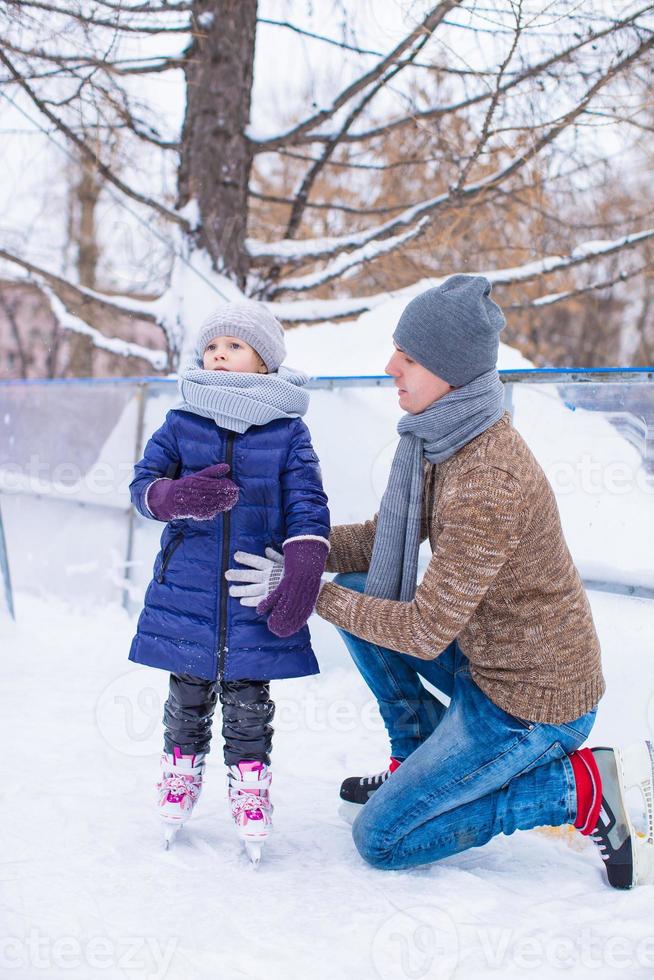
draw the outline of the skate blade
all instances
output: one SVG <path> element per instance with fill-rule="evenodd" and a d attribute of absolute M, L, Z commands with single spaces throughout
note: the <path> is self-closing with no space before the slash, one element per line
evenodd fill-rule
<path fill-rule="evenodd" d="M 253 867 L 258 868 L 261 861 L 264 840 L 257 841 L 253 840 L 244 840 L 244 846 L 248 857 Z"/>
<path fill-rule="evenodd" d="M 181 825 L 176 824 L 165 825 L 164 832 L 164 849 L 168 852 L 174 842 L 179 831 Z"/>
<path fill-rule="evenodd" d="M 364 805 L 342 800 L 338 808 L 338 814 L 348 825 L 352 826 L 356 818 L 363 808 Z"/>
<path fill-rule="evenodd" d="M 640 791 L 644 803 L 647 826 L 646 834 L 639 833 L 632 827 L 633 884 L 654 884 L 654 747 L 650 741 L 640 741 L 618 751 L 619 762 L 623 784 L 627 790 L 635 788 Z M 626 810 L 626 802 L 623 798 L 623 804 Z"/>
<path fill-rule="evenodd" d="M 648 842 L 654 844 L 654 747 L 650 741 L 641 741 L 631 745 L 624 749 L 619 750 L 619 759 L 622 776 L 626 789 L 635 788 L 640 790 L 644 802 L 647 822 L 647 836 Z"/>

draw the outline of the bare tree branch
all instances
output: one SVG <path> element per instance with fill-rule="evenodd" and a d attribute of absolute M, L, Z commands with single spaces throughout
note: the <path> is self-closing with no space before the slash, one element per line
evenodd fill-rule
<path fill-rule="evenodd" d="M 252 141 L 257 152 L 263 149 L 272 149 L 295 142 L 305 134 L 319 126 L 334 115 L 340 108 L 361 91 L 382 76 L 386 70 L 398 60 L 402 54 L 414 44 L 424 33 L 431 34 L 442 21 L 447 12 L 454 7 L 459 5 L 464 0 L 442 0 L 437 6 L 431 9 L 420 25 L 414 28 L 396 47 L 373 68 L 365 73 L 349 85 L 335 98 L 330 107 L 322 110 L 295 126 L 285 134 L 269 139 Z"/>
<path fill-rule="evenodd" d="M 130 58 L 111 60 L 104 58 L 98 58 L 87 55 L 68 55 L 51 52 L 36 48 L 23 48 L 3 36 L 0 42 L 2 47 L 25 58 L 31 58 L 54 64 L 65 70 L 73 72 L 86 67 L 94 67 L 102 69 L 108 73 L 121 76 L 158 73 L 183 68 L 184 57 L 150 58 Z M 124 64 L 133 67 L 120 67 Z M 138 62 L 146 63 L 139 66 Z"/>
<path fill-rule="evenodd" d="M 97 85 L 98 90 L 113 109 L 118 117 L 129 130 L 141 140 L 165 150 L 179 150 L 181 144 L 177 141 L 170 141 L 162 139 L 160 135 L 154 128 L 144 121 L 137 119 L 128 101 L 127 93 L 122 89 L 118 87 L 119 100 L 102 85 Z"/>
<path fill-rule="evenodd" d="M 25 91 L 35 105 L 82 153 L 86 157 L 91 160 L 105 179 L 115 186 L 128 197 L 155 210 L 164 217 L 182 227 L 188 234 L 191 230 L 186 220 L 179 214 L 167 208 L 153 199 L 136 191 L 115 175 L 109 167 L 103 163 L 91 148 L 62 120 L 51 111 L 45 103 L 22 77 L 4 52 L 0 48 L 0 62 L 5 65 L 21 88 Z"/>
<path fill-rule="evenodd" d="M 192 2 L 173 2 L 173 0 L 161 0 L 160 6 L 154 3 L 143 3 L 131 5 L 121 2 L 111 2 L 111 0 L 94 0 L 95 5 L 123 14 L 127 14 L 131 15 L 135 14 L 158 15 L 182 12 L 183 13 L 192 11 L 193 6 Z"/>
<path fill-rule="evenodd" d="M 506 164 L 491 174 L 458 190 L 448 191 L 414 206 L 383 224 L 351 235 L 313 240 L 309 239 L 296 242 L 284 240 L 266 244 L 249 239 L 248 248 L 254 264 L 265 264 L 271 261 L 293 266 L 328 257 L 344 249 L 359 247 L 374 239 L 393 234 L 403 226 L 414 223 L 422 216 L 450 206 L 477 199 L 488 190 L 495 187 L 520 170 L 563 132 L 585 111 L 592 100 L 613 78 L 654 46 L 654 36 L 648 38 L 626 56 L 608 67 L 606 71 L 586 92 L 580 101 L 557 120 L 523 152 L 517 154 Z"/>
<path fill-rule="evenodd" d="M 517 8 L 514 12 L 516 17 L 516 26 L 511 44 L 507 55 L 499 67 L 489 106 L 487 108 L 477 144 L 460 172 L 455 189 L 458 192 L 464 186 L 470 172 L 488 142 L 490 134 L 490 126 L 501 95 L 502 83 L 506 70 L 514 55 L 518 45 L 522 32 L 521 18 L 522 14 L 522 0 L 517 0 Z"/>
<path fill-rule="evenodd" d="M 440 162 L 440 156 L 433 156 L 428 158 L 405 159 L 382 164 L 327 160 L 324 166 L 328 167 L 368 171 L 382 172 L 410 166 L 422 166 L 426 164 Z M 315 164 L 320 159 L 312 156 L 282 149 L 269 152 Z"/>
<path fill-rule="evenodd" d="M 341 139 L 349 130 L 355 121 L 378 92 L 389 83 L 391 79 L 406 67 L 418 54 L 430 38 L 430 33 L 426 33 L 419 40 L 414 49 L 407 57 L 396 63 L 377 80 L 376 84 L 369 89 L 349 113 L 333 140 L 326 144 L 322 155 L 307 171 L 297 194 L 291 212 L 286 232 L 285 238 L 293 238 L 298 230 L 301 220 L 311 189 L 320 173 L 337 147 Z"/>
<path fill-rule="evenodd" d="M 407 202 L 383 207 L 371 208 L 352 206 L 330 202 L 308 202 L 304 205 L 306 209 L 333 211 L 358 215 L 372 215 L 387 214 L 406 209 L 412 205 Z M 253 199 L 290 206 L 294 205 L 294 198 L 277 196 L 258 192 L 250 189 L 247 195 Z"/>
<path fill-rule="evenodd" d="M 54 14 L 68 17 L 89 27 L 97 27 L 138 34 L 155 35 L 167 33 L 181 33 L 186 34 L 190 32 L 190 21 L 177 25 L 156 26 L 145 24 L 133 25 L 120 20 L 109 21 L 50 3 L 40 2 L 36 0 L 8 0 L 8 6 L 19 8 L 31 8 Z M 167 12 L 163 9 L 156 13 Z"/>
<path fill-rule="evenodd" d="M 318 40 L 341 49 L 351 51 L 358 54 L 375 56 L 380 58 L 384 57 L 384 53 L 376 49 L 364 48 L 302 28 L 290 22 L 261 17 L 257 19 L 258 23 L 284 28 L 313 40 Z M 443 65 L 415 61 L 411 64 L 417 68 L 422 68 L 441 73 L 450 74 L 461 77 L 466 76 L 482 77 L 496 74 L 494 71 L 489 71 L 459 68 L 444 64 Z"/>
<path fill-rule="evenodd" d="M 492 99 L 495 90 L 487 88 L 483 91 L 449 104 L 415 112 L 366 130 L 347 134 L 342 138 L 342 142 L 360 142 L 387 135 L 394 130 L 443 117 Z M 520 72 L 500 87 L 499 92 L 503 95 L 520 84 L 548 72 L 555 65 L 568 61 L 573 54 L 615 32 L 615 24 L 602 30 L 588 34 L 563 50 Z M 255 153 L 290 145 L 302 145 L 329 142 L 334 134 L 324 133 L 319 134 L 306 130 L 301 133 L 292 130 L 282 136 L 260 141 L 253 140 L 253 148 Z M 620 29 L 633 26 L 640 17 L 654 10 L 654 4 L 650 3 L 619 23 Z"/>

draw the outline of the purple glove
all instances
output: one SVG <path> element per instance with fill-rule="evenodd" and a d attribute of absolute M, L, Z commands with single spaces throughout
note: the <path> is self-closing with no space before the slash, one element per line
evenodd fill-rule
<path fill-rule="evenodd" d="M 288 539 L 283 545 L 284 559 L 284 574 L 277 588 L 266 597 L 256 608 L 258 613 L 262 615 L 269 613 L 267 624 L 269 629 L 278 636 L 283 637 L 290 636 L 304 626 L 313 611 L 320 588 L 321 579 L 325 566 L 329 549 L 329 543 L 323 538 L 306 536 Z"/>
<path fill-rule="evenodd" d="M 224 478 L 230 468 L 227 464 L 219 463 L 205 468 L 193 474 L 174 480 L 163 478 L 156 480 L 148 486 L 144 503 L 156 519 L 164 521 L 186 518 L 198 520 L 209 520 L 221 512 L 231 509 L 238 500 L 239 488 L 232 480 Z"/>

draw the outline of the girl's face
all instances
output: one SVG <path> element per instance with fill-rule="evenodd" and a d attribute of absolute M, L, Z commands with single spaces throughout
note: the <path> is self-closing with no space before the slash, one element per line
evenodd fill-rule
<path fill-rule="evenodd" d="M 225 371 L 249 373 L 268 373 L 265 365 L 258 353 L 248 344 L 242 340 L 229 336 L 220 336 L 212 339 L 206 346 L 203 357 L 203 366 L 205 370 Z"/>

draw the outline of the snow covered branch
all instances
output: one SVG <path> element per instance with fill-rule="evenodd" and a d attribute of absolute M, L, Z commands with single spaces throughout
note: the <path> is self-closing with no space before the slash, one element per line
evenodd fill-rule
<path fill-rule="evenodd" d="M 8 252 L 0 248 L 0 259 L 22 268 L 29 275 L 15 279 L 23 282 L 27 277 L 48 284 L 59 294 L 65 291 L 81 305 L 96 304 L 109 314 L 123 316 L 136 316 L 140 319 L 157 323 L 156 309 L 148 309 L 148 301 L 142 300 L 135 300 L 129 297 L 121 296 L 120 303 L 114 301 L 111 297 L 92 289 L 75 284 L 47 270 L 37 266 L 26 259 Z M 151 301 L 154 308 L 157 301 Z"/>
<path fill-rule="evenodd" d="M 276 242 L 266 243 L 250 239 L 245 243 L 254 265 L 263 265 L 273 262 L 289 266 L 297 266 L 309 261 L 327 258 L 347 249 L 360 247 L 376 239 L 383 239 L 409 224 L 414 224 L 419 218 L 450 206 L 477 199 L 484 193 L 500 184 L 519 171 L 584 113 L 593 99 L 613 78 L 654 46 L 653 34 L 619 61 L 613 63 L 574 106 L 545 129 L 532 145 L 514 156 L 496 171 L 478 180 L 446 192 L 412 206 L 384 223 L 352 235 L 295 241 L 284 239 Z"/>
<path fill-rule="evenodd" d="M 652 263 L 646 263 L 628 271 L 622 270 L 616 275 L 607 279 L 605 278 L 570 290 L 548 294 L 527 302 L 510 304 L 506 309 L 513 310 L 540 309 L 582 295 L 608 288 L 643 274 L 652 268 Z"/>
<path fill-rule="evenodd" d="M 408 287 L 390 292 L 385 292 L 363 297 L 324 300 L 284 301 L 268 303 L 269 308 L 281 321 L 307 323 L 341 319 L 355 316 L 372 309 L 392 299 L 401 299 L 407 302 L 415 296 L 427 289 L 439 285 L 458 270 L 436 278 L 424 279 Z M 568 256 L 551 256 L 516 267 L 503 269 L 480 270 L 476 274 L 470 270 L 470 274 L 485 275 L 494 285 L 506 285 L 534 280 L 539 277 L 561 271 L 629 249 L 654 238 L 654 228 L 609 241 L 591 241 L 583 243 Z M 534 300 L 528 305 L 536 305 Z"/>
<path fill-rule="evenodd" d="M 316 288 L 345 275 L 363 264 L 374 260 L 399 248 L 409 241 L 418 236 L 428 222 L 428 218 L 422 218 L 414 227 L 400 235 L 386 239 L 380 242 L 372 242 L 360 248 L 350 252 L 342 253 L 332 262 L 318 272 L 304 276 L 284 280 L 276 287 L 271 290 L 268 295 L 272 298 L 284 292 L 300 292 Z"/>
<path fill-rule="evenodd" d="M 70 312 L 46 282 L 42 281 L 38 283 L 44 294 L 48 299 L 54 315 L 61 328 L 88 336 L 96 347 L 123 357 L 138 357 L 147 361 L 157 370 L 164 370 L 168 364 L 168 354 L 164 351 L 154 351 L 141 345 L 117 337 L 110 338 L 85 322 L 78 316 Z"/>

